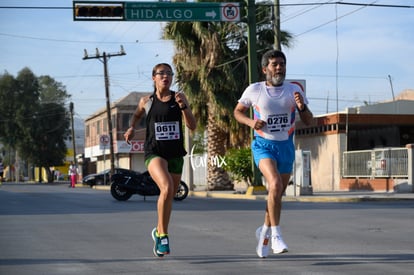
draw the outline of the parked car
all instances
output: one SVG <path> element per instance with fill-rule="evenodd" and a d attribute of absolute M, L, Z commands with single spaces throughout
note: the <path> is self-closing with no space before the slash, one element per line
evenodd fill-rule
<path fill-rule="evenodd" d="M 90 174 L 84 177 L 82 181 L 83 184 L 86 184 L 92 187 L 92 186 L 97 185 L 105 185 L 103 184 L 109 185 L 110 183 L 110 169 L 107 169 L 99 173 L 94 174 Z M 115 168 L 113 172 L 122 174 L 130 172 L 130 170 L 121 168 Z"/>

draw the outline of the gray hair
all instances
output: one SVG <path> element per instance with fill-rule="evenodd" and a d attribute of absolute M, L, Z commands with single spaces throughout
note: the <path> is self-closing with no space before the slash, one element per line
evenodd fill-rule
<path fill-rule="evenodd" d="M 278 50 L 269 50 L 263 54 L 261 61 L 261 66 L 263 67 L 267 67 L 270 59 L 280 57 L 284 59 L 284 60 L 286 64 L 286 57 L 284 53 Z"/>

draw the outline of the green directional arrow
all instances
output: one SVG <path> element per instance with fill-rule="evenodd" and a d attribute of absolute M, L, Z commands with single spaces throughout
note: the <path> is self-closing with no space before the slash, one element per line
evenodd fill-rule
<path fill-rule="evenodd" d="M 205 11 L 205 16 L 213 19 L 216 18 L 216 14 L 217 15 L 215 11 L 213 10 L 214 11 L 206 12 Z"/>

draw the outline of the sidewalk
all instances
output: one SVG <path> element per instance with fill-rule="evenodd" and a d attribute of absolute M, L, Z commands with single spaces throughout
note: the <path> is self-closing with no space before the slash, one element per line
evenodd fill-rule
<path fill-rule="evenodd" d="M 414 193 L 405 193 L 383 192 L 357 191 L 338 191 L 334 192 L 315 192 L 311 195 L 285 196 L 283 197 L 283 201 L 312 202 L 350 202 L 373 201 L 384 201 L 407 200 L 414 200 Z M 189 196 L 196 197 L 231 199 L 263 200 L 267 200 L 267 195 L 263 194 L 251 195 L 245 194 L 246 189 L 238 188 L 232 191 L 206 191 L 199 187 L 193 191 L 189 191 Z M 110 186 L 95 186 L 92 188 L 99 190 L 110 190 Z"/>
<path fill-rule="evenodd" d="M 414 200 L 414 193 L 405 193 L 383 192 L 357 191 L 339 191 L 335 192 L 315 192 L 311 195 L 283 196 L 283 201 L 313 202 L 349 202 L 372 201 L 408 200 Z M 206 191 L 197 189 L 194 191 L 190 191 L 189 196 L 200 197 L 222 198 L 229 199 L 238 199 L 261 200 L 267 200 L 267 195 L 263 194 L 251 195 L 245 194 L 245 190 L 241 189 L 236 189 L 236 191 Z"/>
<path fill-rule="evenodd" d="M 331 192 L 315 192 L 311 195 L 284 196 L 282 201 L 313 202 L 350 202 L 373 201 L 384 201 L 407 200 L 414 200 L 414 193 L 377 192 L 367 191 L 335 191 Z M 189 191 L 189 196 L 211 198 L 234 199 L 261 200 L 267 200 L 267 194 L 246 194 L 246 187 L 236 186 L 235 190 L 231 191 L 206 191 L 204 186 L 197 186 L 194 191 Z M 92 188 L 97 190 L 110 191 L 110 186 L 108 185 L 104 186 L 101 185 L 97 186 L 93 186 Z M 85 185 L 77 182 L 76 188 L 90 188 L 89 185 Z M 46 184 L 48 183 L 27 182 L 26 182 L 20 184 Z M 55 182 L 51 184 L 64 184 L 69 185 L 69 182 L 63 181 L 65 182 Z M 14 182 L 4 182 L 4 184 L 17 184 Z"/>
<path fill-rule="evenodd" d="M 414 193 L 379 192 L 365 191 L 335 191 L 331 192 L 315 192 L 311 195 L 283 196 L 283 201 L 312 202 L 350 202 L 373 201 L 382 201 L 405 200 L 414 200 Z M 206 191 L 204 186 L 196 186 L 195 190 L 189 192 L 189 196 L 211 198 L 234 199 L 261 200 L 267 200 L 267 194 L 246 194 L 246 188 L 236 186 L 235 190 L 231 191 Z M 95 186 L 92 188 L 99 190 L 110 190 L 110 186 Z"/>

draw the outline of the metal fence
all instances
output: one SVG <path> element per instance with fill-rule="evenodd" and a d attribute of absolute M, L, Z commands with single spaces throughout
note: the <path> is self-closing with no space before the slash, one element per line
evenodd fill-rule
<path fill-rule="evenodd" d="M 206 188 L 207 186 L 206 180 L 207 178 L 207 154 L 196 154 L 192 155 L 188 155 L 184 158 L 185 166 L 187 165 L 191 166 L 188 168 L 191 169 L 191 175 L 188 175 L 189 171 L 184 169 L 182 177 L 185 179 L 189 177 L 191 177 L 192 184 L 193 184 L 198 187 L 202 187 Z"/>
<path fill-rule="evenodd" d="M 342 173 L 343 177 L 357 177 L 380 178 L 408 178 L 408 148 L 384 148 L 382 149 L 344 152 L 343 156 Z"/>

